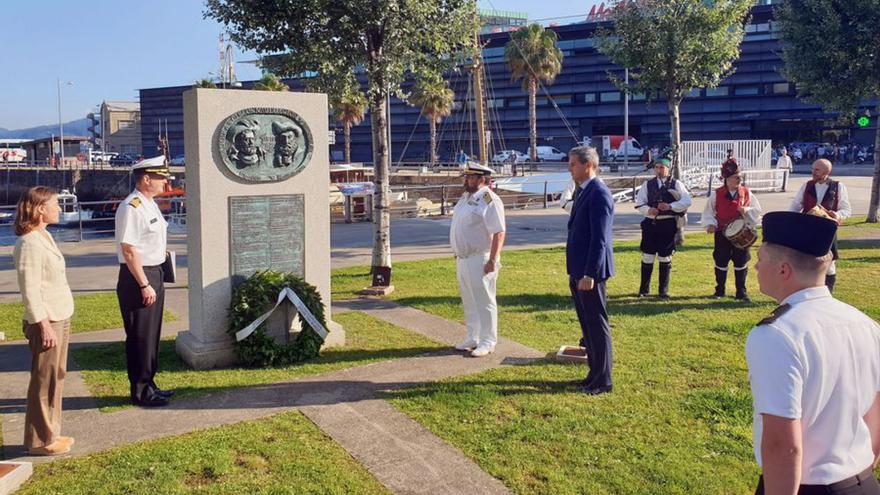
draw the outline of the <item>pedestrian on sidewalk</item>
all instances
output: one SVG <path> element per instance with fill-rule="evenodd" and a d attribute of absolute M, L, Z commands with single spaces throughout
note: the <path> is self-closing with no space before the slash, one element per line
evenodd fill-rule
<path fill-rule="evenodd" d="M 492 169 L 479 163 L 467 162 L 463 172 L 465 190 L 454 209 L 450 234 L 450 241 L 456 260 L 456 269 L 466 324 L 466 335 L 464 340 L 454 347 L 459 351 L 470 351 L 471 357 L 482 357 L 494 352 L 497 341 L 497 318 L 496 285 L 500 266 L 500 254 L 504 243 L 506 231 L 504 209 L 501 199 L 490 189 L 489 184 Z"/>
<path fill-rule="evenodd" d="M 160 389 L 154 380 L 158 369 L 158 354 L 164 304 L 164 280 L 163 266 L 167 256 L 167 223 L 153 198 L 164 190 L 171 175 L 163 155 L 138 162 L 132 168 L 136 189 L 118 205 L 115 218 L 115 237 L 117 254 L 120 268 L 116 290 L 126 335 L 126 353 L 131 402 L 142 407 L 155 407 L 167 405 L 174 391 Z"/>
<path fill-rule="evenodd" d="M 612 230 L 614 211 L 614 202 L 610 191 L 603 181 L 597 177 L 599 166 L 599 157 L 596 149 L 588 146 L 579 146 L 569 151 L 569 170 L 573 180 L 577 183 L 572 210 L 567 224 L 566 267 L 569 278 L 569 285 L 582 333 L 580 345 L 586 348 L 589 370 L 586 378 L 578 382 L 579 390 L 589 395 L 598 395 L 612 391 L 612 347 L 611 332 L 607 309 L 606 281 L 615 274 L 612 245 Z"/>
<path fill-rule="evenodd" d="M 64 258 L 47 229 L 47 225 L 59 223 L 61 210 L 56 191 L 51 188 L 39 186 L 27 189 L 18 201 L 14 226 L 18 238 L 12 255 L 24 306 L 23 327 L 32 357 L 30 380 L 28 388 L 23 443 L 29 455 L 57 455 L 69 452 L 74 442 L 74 438 L 61 436 L 62 389 L 66 373 L 70 319 L 74 311 L 74 304 L 71 290 L 66 279 Z"/>

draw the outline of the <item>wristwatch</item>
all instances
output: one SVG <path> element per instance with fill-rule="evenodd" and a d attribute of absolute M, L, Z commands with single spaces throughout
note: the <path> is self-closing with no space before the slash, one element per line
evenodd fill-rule
<path fill-rule="evenodd" d="M 151 286 L 149 282 L 141 286 L 139 286 L 139 289 L 143 290 L 144 289 Z"/>

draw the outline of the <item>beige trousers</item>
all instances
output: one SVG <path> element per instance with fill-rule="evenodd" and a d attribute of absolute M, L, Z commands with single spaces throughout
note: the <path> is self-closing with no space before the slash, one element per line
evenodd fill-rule
<path fill-rule="evenodd" d="M 29 343 L 32 359 L 30 381 L 28 389 L 25 422 L 24 445 L 26 449 L 50 445 L 60 433 L 61 422 L 63 381 L 66 377 L 70 319 L 50 323 L 57 336 L 57 346 L 43 351 L 39 324 L 24 324 L 24 331 Z"/>

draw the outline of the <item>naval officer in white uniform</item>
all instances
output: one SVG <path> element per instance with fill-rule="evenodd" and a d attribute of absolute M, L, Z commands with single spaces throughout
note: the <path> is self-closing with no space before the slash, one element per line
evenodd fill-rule
<path fill-rule="evenodd" d="M 467 351 L 474 357 L 486 356 L 494 351 L 497 340 L 497 319 L 496 286 L 500 262 L 500 254 L 504 243 L 506 227 L 502 201 L 488 186 L 493 169 L 477 163 L 467 162 L 463 171 L 465 191 L 454 208 L 449 240 L 456 259 L 456 268 L 466 323 L 466 335 L 464 340 L 455 346 L 456 350 Z"/>
<path fill-rule="evenodd" d="M 116 291 L 126 334 L 126 347 L 127 367 L 132 403 L 144 407 L 166 406 L 173 391 L 160 390 L 154 380 L 158 366 L 158 355 L 164 303 L 163 267 L 167 254 L 167 223 L 153 197 L 162 193 L 171 176 L 163 155 L 141 161 L 131 167 L 136 189 L 118 205 L 115 217 L 115 231 L 116 249 L 120 267 Z"/>
<path fill-rule="evenodd" d="M 792 212 L 770 212 L 763 217 L 764 242 L 758 253 L 757 272 L 761 292 L 777 300 L 780 305 L 751 331 L 745 346 L 754 406 L 753 439 L 755 456 L 763 472 L 756 494 L 880 494 L 873 470 L 880 452 L 880 326 L 857 309 L 833 298 L 824 283 L 827 268 L 832 258 L 830 251 L 837 229 L 836 221 L 816 216 Z"/>

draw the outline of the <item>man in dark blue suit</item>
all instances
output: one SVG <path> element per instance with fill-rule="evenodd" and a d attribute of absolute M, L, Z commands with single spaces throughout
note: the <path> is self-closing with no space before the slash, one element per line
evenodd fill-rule
<path fill-rule="evenodd" d="M 572 209 L 568 224 L 568 235 L 566 249 L 566 261 L 571 291 L 582 332 L 581 345 L 586 348 L 590 369 L 586 379 L 579 383 L 580 390 L 592 396 L 612 391 L 612 346 L 606 296 L 606 280 L 614 274 L 612 243 L 612 230 L 614 203 L 610 190 L 597 176 L 599 164 L 598 152 L 593 147 L 581 146 L 572 149 L 569 153 L 569 170 L 576 185 Z"/>

